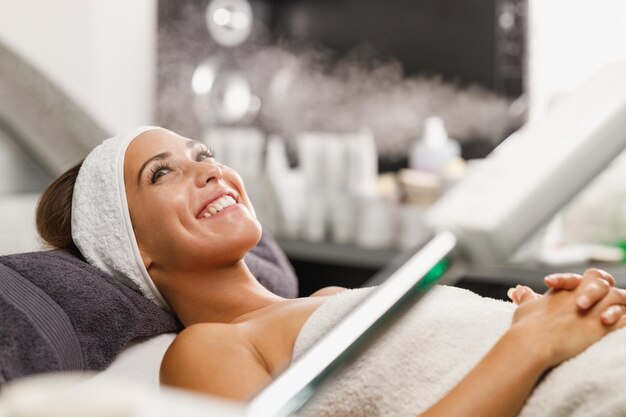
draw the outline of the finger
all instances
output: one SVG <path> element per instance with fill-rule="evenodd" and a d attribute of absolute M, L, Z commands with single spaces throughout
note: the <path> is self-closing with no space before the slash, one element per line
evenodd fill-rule
<path fill-rule="evenodd" d="M 583 279 L 587 279 L 600 278 L 605 280 L 611 286 L 615 286 L 616 282 L 613 276 L 607 272 L 603 270 L 595 268 L 590 268 L 585 271 L 583 275 Z"/>
<path fill-rule="evenodd" d="M 612 305 L 618 304 L 622 305 L 626 305 L 626 290 L 618 288 L 611 287 L 608 295 L 598 304 L 600 309 L 604 310 L 606 308 Z"/>
<path fill-rule="evenodd" d="M 576 299 L 576 303 L 580 309 L 586 310 L 590 308 L 603 298 L 609 293 L 610 288 L 611 288 L 606 280 L 602 278 L 597 278 L 591 282 L 587 284 L 583 284 L 582 292 Z"/>
<path fill-rule="evenodd" d="M 518 305 L 521 305 L 529 301 L 536 299 L 540 297 L 540 295 L 536 294 L 530 287 L 518 285 L 515 291 L 515 295 L 518 300 Z"/>
<path fill-rule="evenodd" d="M 518 304 L 519 303 L 515 294 L 515 289 L 516 288 L 512 287 L 508 289 L 507 294 L 507 295 L 509 299 L 516 304 Z"/>
<path fill-rule="evenodd" d="M 620 319 L 613 325 L 613 329 L 620 329 L 626 327 L 626 315 L 622 315 Z"/>
<path fill-rule="evenodd" d="M 519 285 L 515 286 L 517 287 L 510 287 L 506 294 L 510 297 L 509 298 L 516 304 L 519 305 L 519 299 L 517 296 L 517 288 L 519 288 Z"/>
<path fill-rule="evenodd" d="M 552 289 L 559 290 L 572 290 L 576 289 L 579 285 L 581 281 L 582 277 L 580 274 L 568 273 L 560 273 L 556 274 L 552 274 L 545 277 L 544 280 L 545 285 Z"/>
<path fill-rule="evenodd" d="M 610 325 L 614 324 L 621 318 L 626 314 L 626 306 L 622 305 L 612 305 L 603 311 L 601 315 L 601 322 L 606 325 Z"/>
<path fill-rule="evenodd" d="M 518 284 L 516 287 L 512 287 L 507 291 L 507 295 L 512 301 L 514 303 L 518 305 L 520 304 L 520 300 L 518 296 L 517 290 L 522 286 Z"/>

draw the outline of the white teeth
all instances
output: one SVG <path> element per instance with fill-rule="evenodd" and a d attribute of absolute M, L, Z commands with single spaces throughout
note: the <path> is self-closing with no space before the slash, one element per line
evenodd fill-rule
<path fill-rule="evenodd" d="M 225 195 L 212 204 L 207 210 L 204 214 L 204 217 L 207 218 L 219 212 L 225 208 L 236 204 L 236 200 L 232 197 L 228 195 Z"/>

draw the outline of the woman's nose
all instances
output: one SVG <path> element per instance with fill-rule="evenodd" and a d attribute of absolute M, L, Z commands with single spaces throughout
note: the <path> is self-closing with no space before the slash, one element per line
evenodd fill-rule
<path fill-rule="evenodd" d="M 212 181 L 220 181 L 223 177 L 223 171 L 220 165 L 216 163 L 210 162 L 198 162 L 194 163 L 196 171 L 195 180 L 197 186 L 202 187 Z"/>

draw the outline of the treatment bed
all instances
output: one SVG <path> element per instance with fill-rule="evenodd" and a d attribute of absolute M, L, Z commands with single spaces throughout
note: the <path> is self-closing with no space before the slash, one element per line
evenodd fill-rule
<path fill-rule="evenodd" d="M 110 387 L 111 403 L 129 387 L 150 387 L 146 398 L 161 402 L 162 408 L 148 415 L 175 415 L 190 407 L 186 415 L 208 415 L 266 417 L 289 415 L 309 400 L 328 379 L 338 381 L 335 371 L 356 358 L 356 354 L 394 326 L 386 326 L 403 316 L 398 313 L 420 305 L 416 302 L 435 281 L 423 282 L 443 259 L 480 263 L 498 263 L 507 257 L 571 198 L 626 146 L 626 92 L 613 87 L 626 79 L 626 64 L 607 69 L 586 86 L 566 104 L 549 114 L 544 123 L 524 128 L 494 153 L 485 169 L 459 184 L 430 213 L 430 223 L 434 231 L 447 228 L 400 265 L 395 265 L 378 278 L 380 287 L 355 301 L 355 308 L 317 343 L 306 346 L 306 353 L 247 405 L 201 399 L 173 390 L 157 388 L 159 360 L 181 327 L 175 317 L 157 307 L 138 293 L 131 283 L 113 280 L 75 255 L 61 251 L 46 251 L 0 257 L 0 386 L 30 375 L 53 372 L 100 372 L 88 378 L 87 387 Z M 545 379 L 547 383 L 571 380 L 595 361 L 607 375 L 597 378 L 580 377 L 582 383 L 566 398 L 583 416 L 601 408 L 584 407 L 602 402 L 606 415 L 617 415 L 626 409 L 618 393 L 610 390 L 626 377 L 617 366 L 609 376 L 614 361 L 625 358 L 621 332 L 597 345 L 574 366 L 560 368 Z M 297 281 L 289 263 L 270 235 L 264 232 L 263 239 L 246 260 L 254 275 L 271 291 L 287 297 L 297 297 Z M 527 158 L 535 156 L 538 148 L 543 156 L 532 160 L 532 173 L 504 169 L 524 162 L 506 163 L 521 156 Z M 10 401 L 19 401 L 19 390 L 5 389 L 0 398 L 0 414 Z M 25 129 L 13 126 L 13 130 L 31 139 L 46 132 L 43 125 Z M 69 137 L 88 137 L 98 129 L 80 122 Z M 25 118 L 0 102 L 0 121 L 10 116 L 14 124 Z M 551 406 L 531 398 L 529 402 L 535 411 L 523 415 L 534 416 Z M 402 270 L 402 265 L 411 265 L 417 269 L 404 270 L 405 281 L 387 280 L 392 273 Z M 50 173 L 62 164 L 60 153 L 50 159 Z M 602 347 L 612 350 L 604 362 L 597 361 Z M 32 385 L 21 392 L 33 393 L 43 391 Z M 113 383 L 120 378 L 131 381 L 128 385 Z M 89 143 L 70 147 L 89 149 Z M 463 355 L 459 351 L 450 350 L 451 355 Z M 397 288 L 386 283 L 404 283 Z M 614 385 L 604 387 L 603 381 Z"/>

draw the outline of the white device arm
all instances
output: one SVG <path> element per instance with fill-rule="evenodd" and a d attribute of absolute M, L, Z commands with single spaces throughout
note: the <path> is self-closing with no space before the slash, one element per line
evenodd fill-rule
<path fill-rule="evenodd" d="M 496 264 L 507 260 L 519 246 L 545 223 L 613 160 L 626 146 L 626 62 L 607 66 L 578 89 L 565 97 L 541 121 L 524 126 L 501 144 L 474 170 L 435 204 L 427 214 L 427 221 L 434 230 L 450 229 L 458 238 L 461 251 L 471 263 Z"/>

